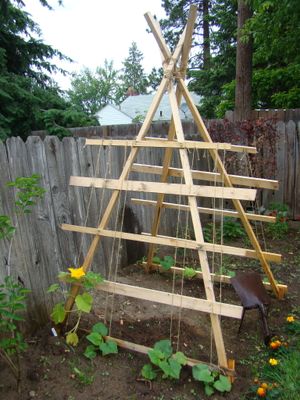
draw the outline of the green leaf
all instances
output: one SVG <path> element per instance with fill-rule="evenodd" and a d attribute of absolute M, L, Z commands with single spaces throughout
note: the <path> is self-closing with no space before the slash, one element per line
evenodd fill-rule
<path fill-rule="evenodd" d="M 71 332 L 67 334 L 66 339 L 66 343 L 69 345 L 76 347 L 79 341 L 78 335 L 74 332 Z"/>
<path fill-rule="evenodd" d="M 178 363 L 182 365 L 186 365 L 187 361 L 187 357 L 183 354 L 185 353 L 180 352 L 176 352 L 173 356 L 173 360 L 174 358 Z"/>
<path fill-rule="evenodd" d="M 164 373 L 163 378 L 164 378 L 172 377 L 172 371 L 170 365 L 167 360 L 161 360 L 158 365 L 159 367 L 163 372 Z"/>
<path fill-rule="evenodd" d="M 51 318 L 54 322 L 56 324 L 62 323 L 64 320 L 66 316 L 66 312 L 64 308 L 64 303 L 60 302 L 62 303 L 58 303 L 55 305 L 51 314 Z"/>
<path fill-rule="evenodd" d="M 192 373 L 195 380 L 201 381 L 206 383 L 210 383 L 214 381 L 214 379 L 211 372 L 207 366 L 203 364 L 196 364 L 192 369 Z"/>
<path fill-rule="evenodd" d="M 165 339 L 160 341 L 159 341 L 155 343 L 154 348 L 156 350 L 158 350 L 164 354 L 166 358 L 170 357 L 172 354 L 172 348 L 171 343 L 169 339 Z"/>
<path fill-rule="evenodd" d="M 144 378 L 148 380 L 152 380 L 156 378 L 157 377 L 157 373 L 153 370 L 153 368 L 151 364 L 147 364 L 143 366 L 141 373 Z"/>
<path fill-rule="evenodd" d="M 181 364 L 174 359 L 172 358 L 170 358 L 168 362 L 169 362 L 170 370 L 171 371 L 170 375 L 172 378 L 179 379 L 181 370 L 182 368 Z"/>
<path fill-rule="evenodd" d="M 185 267 L 184 270 L 184 277 L 189 279 L 193 278 L 196 274 L 196 270 L 194 268 L 190 267 Z"/>
<path fill-rule="evenodd" d="M 148 355 L 150 359 L 153 364 L 158 366 L 161 361 L 165 359 L 165 355 L 160 350 L 152 349 L 150 351 L 149 349 Z"/>
<path fill-rule="evenodd" d="M 156 257 L 153 257 L 153 261 L 152 259 L 153 263 L 158 264 L 162 263 L 161 262 L 161 260 L 158 256 L 154 256 Z"/>
<path fill-rule="evenodd" d="M 54 284 L 53 284 L 47 289 L 47 293 L 51 293 L 57 291 L 60 287 L 60 285 L 56 283 Z"/>
<path fill-rule="evenodd" d="M 214 388 L 208 384 L 205 384 L 204 387 L 205 394 L 208 396 L 211 396 L 214 392 Z"/>
<path fill-rule="evenodd" d="M 86 357 L 91 360 L 95 358 L 97 354 L 96 351 L 96 347 L 93 345 L 88 345 L 85 350 L 84 355 Z"/>
<path fill-rule="evenodd" d="M 103 339 L 101 335 L 100 334 L 96 332 L 92 332 L 92 333 L 86 336 L 86 339 L 92 343 L 93 345 L 98 346 L 103 342 Z"/>
<path fill-rule="evenodd" d="M 85 312 L 88 313 L 91 311 L 92 306 L 93 298 L 90 294 L 85 292 L 85 293 L 76 296 L 75 301 L 77 307 L 79 311 Z"/>
<path fill-rule="evenodd" d="M 218 380 L 214 382 L 213 387 L 214 385 L 214 388 L 221 392 L 230 392 L 232 386 L 229 380 L 226 376 L 222 375 L 220 375 Z"/>
<path fill-rule="evenodd" d="M 168 270 L 173 266 L 175 262 L 173 258 L 174 257 L 169 256 L 165 256 L 163 260 L 161 260 L 161 266 L 162 266 L 164 270 Z"/>
<path fill-rule="evenodd" d="M 104 356 L 110 354 L 117 354 L 118 352 L 118 348 L 116 342 L 109 340 L 105 342 L 102 342 L 99 347 L 102 352 L 103 357 Z"/>
<path fill-rule="evenodd" d="M 98 323 L 96 323 L 92 328 L 92 332 L 94 332 L 98 333 L 103 336 L 106 336 L 108 333 L 108 329 L 105 325 L 104 323 L 100 322 Z"/>
<path fill-rule="evenodd" d="M 85 276 L 83 282 L 83 286 L 87 289 L 91 289 L 93 288 L 98 284 L 104 281 L 103 277 L 100 274 L 89 271 Z"/>

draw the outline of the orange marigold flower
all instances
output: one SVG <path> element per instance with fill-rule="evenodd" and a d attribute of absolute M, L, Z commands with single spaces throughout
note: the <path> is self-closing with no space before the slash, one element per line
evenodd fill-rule
<path fill-rule="evenodd" d="M 259 387 L 257 390 L 257 395 L 261 397 L 265 397 L 266 395 L 266 389 L 262 387 Z"/>
<path fill-rule="evenodd" d="M 274 366 L 278 365 L 279 361 L 278 360 L 274 358 L 270 358 L 269 360 L 269 364 L 272 366 Z"/>
<path fill-rule="evenodd" d="M 68 268 L 68 269 L 70 272 L 72 278 L 79 279 L 85 275 L 85 273 L 83 269 L 83 267 L 79 267 L 81 268 Z"/>
<path fill-rule="evenodd" d="M 277 340 L 272 342 L 271 342 L 269 346 L 270 346 L 270 348 L 274 350 L 280 347 L 282 343 L 280 342 L 282 341 Z"/>
<path fill-rule="evenodd" d="M 289 323 L 293 323 L 295 321 L 295 317 L 293 316 L 288 316 L 286 319 L 287 322 Z"/>

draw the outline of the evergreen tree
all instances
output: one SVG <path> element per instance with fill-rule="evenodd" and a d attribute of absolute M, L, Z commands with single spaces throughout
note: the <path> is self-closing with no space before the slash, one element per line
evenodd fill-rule
<path fill-rule="evenodd" d="M 14 136 L 18 135 L 24 138 L 34 129 L 45 129 L 45 113 L 49 110 L 58 109 L 62 111 L 66 110 L 78 119 L 75 110 L 67 103 L 57 85 L 51 78 L 51 74 L 59 70 L 51 60 L 55 57 L 61 59 L 70 60 L 57 50 L 37 39 L 40 34 L 39 26 L 30 18 L 29 14 L 22 10 L 24 3 L 20 0 L 0 0 L 0 128 L 0 138 L 4 139 L 9 136 Z M 40 0 L 44 6 L 51 8 L 47 1 Z"/>
<path fill-rule="evenodd" d="M 143 67 L 141 63 L 143 59 L 143 54 L 137 47 L 136 41 L 132 43 L 129 49 L 129 54 L 127 58 L 123 62 L 124 67 L 122 70 L 123 73 L 121 77 L 123 89 L 125 94 L 130 87 L 132 89 L 139 94 L 147 94 L 147 84 L 148 84 L 146 75 L 145 75 Z"/>
<path fill-rule="evenodd" d="M 240 44 L 249 43 L 253 36 L 252 101 L 252 107 L 271 108 L 283 107 L 288 108 L 299 107 L 300 101 L 300 56 L 298 40 L 300 32 L 300 2 L 296 0 L 244 0 L 246 5 L 252 5 L 253 15 L 248 21 L 240 33 Z M 209 40 L 211 53 L 209 67 L 205 69 L 203 64 L 204 52 L 197 37 L 201 37 L 201 12 L 196 24 L 196 45 L 193 50 L 193 55 L 189 73 L 191 78 L 189 88 L 202 95 L 203 99 L 200 110 L 205 117 L 223 116 L 225 111 L 235 107 L 235 88 L 237 25 L 237 0 L 210 0 L 208 15 L 210 26 Z M 191 2 L 190 0 L 164 0 L 163 5 L 170 20 L 163 20 L 164 34 L 168 42 L 173 45 L 177 34 L 182 31 L 183 27 L 186 22 L 187 10 Z M 199 5 L 199 10 L 203 7 L 205 0 L 200 0 Z"/>

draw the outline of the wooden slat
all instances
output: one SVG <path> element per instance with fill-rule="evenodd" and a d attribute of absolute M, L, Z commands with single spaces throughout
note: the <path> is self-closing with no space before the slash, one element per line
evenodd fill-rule
<path fill-rule="evenodd" d="M 244 152 L 254 154 L 258 153 L 255 147 L 245 146 L 232 145 L 229 143 L 212 143 L 197 141 L 191 141 L 185 140 L 184 142 L 180 142 L 173 140 L 150 138 L 146 140 L 139 141 L 135 140 L 109 139 L 86 139 L 85 145 L 104 146 L 112 146 L 133 147 L 156 148 L 172 148 L 177 149 L 181 148 L 194 149 L 206 149 L 225 150 L 237 152 Z"/>
<path fill-rule="evenodd" d="M 255 251 L 250 249 L 245 249 L 236 247 L 217 244 L 205 243 L 197 243 L 196 241 L 185 239 L 170 237 L 161 235 L 153 236 L 147 233 L 139 234 L 95 228 L 68 224 L 62 224 L 61 227 L 64 230 L 89 234 L 135 241 L 146 243 L 153 243 L 153 244 L 184 248 L 195 250 L 202 250 L 249 258 L 257 259 L 258 257 Z M 276 253 L 264 252 L 266 259 L 273 262 L 280 263 L 281 261 L 281 255 Z"/>
<path fill-rule="evenodd" d="M 154 272 L 156 270 L 162 273 L 170 272 L 170 273 L 174 272 L 177 275 L 182 275 L 184 272 L 184 268 L 180 267 L 173 266 L 168 270 L 166 271 L 161 265 L 157 264 L 152 264 L 152 268 Z M 212 281 L 215 282 L 222 283 L 231 284 L 231 277 L 226 275 L 211 273 Z M 202 271 L 195 270 L 195 275 L 192 279 L 196 278 L 201 279 L 203 279 L 203 276 Z M 284 291 L 286 293 L 288 289 L 287 285 L 282 284 L 278 284 L 279 289 Z M 272 288 L 269 282 L 263 282 L 264 287 L 271 292 Z M 146 266 L 146 262 L 143 262 L 143 265 Z"/>
<path fill-rule="evenodd" d="M 224 217 L 229 216 L 227 217 L 239 218 L 239 215 L 237 211 L 229 210 L 224 209 L 224 210 L 210 208 L 204 207 L 198 207 L 198 212 L 205 214 L 216 215 Z M 250 220 L 274 223 L 276 222 L 276 217 L 249 213 L 246 213 L 247 218 Z M 185 211 L 190 211 L 190 207 L 188 205 L 172 203 L 167 202 L 163 202 L 162 205 L 163 208 L 167 208 Z M 153 200 L 146 200 L 135 198 L 131 198 L 132 203 L 137 204 L 148 206 L 155 206 L 157 201 Z"/>
<path fill-rule="evenodd" d="M 95 288 L 107 292 L 117 294 L 158 303 L 176 307 L 199 311 L 222 316 L 240 319 L 242 314 L 242 307 L 240 306 L 212 301 L 182 295 L 145 288 L 116 282 L 106 281 L 97 285 Z"/>
<path fill-rule="evenodd" d="M 181 76 L 184 80 L 188 64 L 188 58 L 192 43 L 192 39 L 194 27 L 197 16 L 197 5 L 192 5 L 189 10 L 188 20 L 186 28 L 186 34 L 182 50 L 181 58 L 179 67 Z M 161 206 L 164 199 L 164 193 L 157 193 L 157 201 L 151 228 L 151 235 L 153 236 L 157 235 L 159 227 L 162 207 Z M 166 148 L 162 166 L 162 172 L 160 178 L 161 182 L 166 182 L 169 174 L 169 169 L 174 150 L 170 148 Z M 152 19 L 151 28 L 160 48 L 163 49 L 162 54 L 169 54 L 169 50 L 163 37 L 159 24 L 156 24 Z M 168 132 L 168 137 L 166 138 L 170 141 L 176 139 L 176 132 L 173 115 L 172 116 Z M 155 249 L 151 243 L 148 249 L 147 259 L 151 264 Z M 178 106 L 180 106 L 182 98 L 182 93 L 178 85 L 176 89 L 176 98 Z M 163 65 L 168 58 L 163 57 Z"/>
<path fill-rule="evenodd" d="M 105 336 L 105 339 L 113 341 L 121 348 L 137 352 L 143 354 L 148 354 L 148 352 L 153 348 L 142 345 L 134 343 L 117 338 L 110 336 Z M 211 363 L 206 363 L 208 362 L 201 361 L 187 357 L 187 365 L 191 367 L 192 367 L 199 364 L 203 364 L 209 366 L 209 368 L 217 371 L 221 371 L 223 374 L 224 372 L 229 376 L 235 376 L 236 374 L 234 369 L 230 368 L 221 368 L 218 366 Z"/>
<path fill-rule="evenodd" d="M 228 174 L 232 184 L 237 185 L 269 189 L 274 190 L 278 190 L 279 185 L 277 180 L 273 180 L 265 179 L 248 177 Z M 202 180 L 213 182 L 222 182 L 222 178 L 220 173 L 216 173 L 204 171 L 200 171 L 192 170 L 193 179 L 197 179 Z M 133 164 L 132 171 L 142 173 L 156 174 L 161 175 L 163 167 L 159 166 L 141 164 L 137 164 Z M 172 168 L 172 166 L 169 170 L 169 176 L 182 177 L 183 175 L 183 170 L 179 168 Z"/>
<path fill-rule="evenodd" d="M 103 188 L 117 190 L 136 191 L 140 192 L 169 194 L 178 195 L 207 197 L 222 198 L 246 200 L 253 201 L 256 196 L 256 189 L 227 188 L 212 186 L 186 185 L 182 184 L 164 183 L 159 182 L 137 181 L 124 180 L 81 177 L 71 176 L 69 184 L 72 186 L 88 187 Z"/>
<path fill-rule="evenodd" d="M 221 366 L 228 367 L 224 341 L 220 321 L 217 315 L 211 313 L 210 318 L 215 345 L 218 358 L 218 362 Z M 215 300 L 215 295 L 210 273 L 209 264 L 206 251 L 202 248 L 198 248 L 198 255 L 203 274 L 203 282 L 207 300 L 214 302 Z M 191 218 L 196 241 L 202 245 L 204 244 L 204 237 L 199 213 L 197 209 L 197 197 L 192 195 L 188 197 L 188 203 L 190 207 Z M 177 139 L 180 141 L 184 141 L 184 134 L 182 126 L 175 94 L 174 90 L 174 86 L 171 81 L 168 88 L 169 99 L 172 111 L 176 133 Z M 191 171 L 187 149 L 178 149 L 183 171 L 183 176 L 185 184 L 189 186 L 193 186 L 193 179 Z"/>

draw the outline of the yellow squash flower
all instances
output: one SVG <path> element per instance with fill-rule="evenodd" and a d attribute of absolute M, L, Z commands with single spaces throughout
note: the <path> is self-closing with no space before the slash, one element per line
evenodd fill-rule
<path fill-rule="evenodd" d="M 291 323 L 295 321 L 295 318 L 293 316 L 289 316 L 286 318 L 287 322 Z"/>
<path fill-rule="evenodd" d="M 84 273 L 83 267 L 79 267 L 81 268 L 68 268 L 69 272 L 70 270 L 71 276 L 72 278 L 79 279 L 85 275 L 85 271 Z"/>
<path fill-rule="evenodd" d="M 279 361 L 277 359 L 271 358 L 269 360 L 269 364 L 272 366 L 274 366 L 278 365 Z"/>

